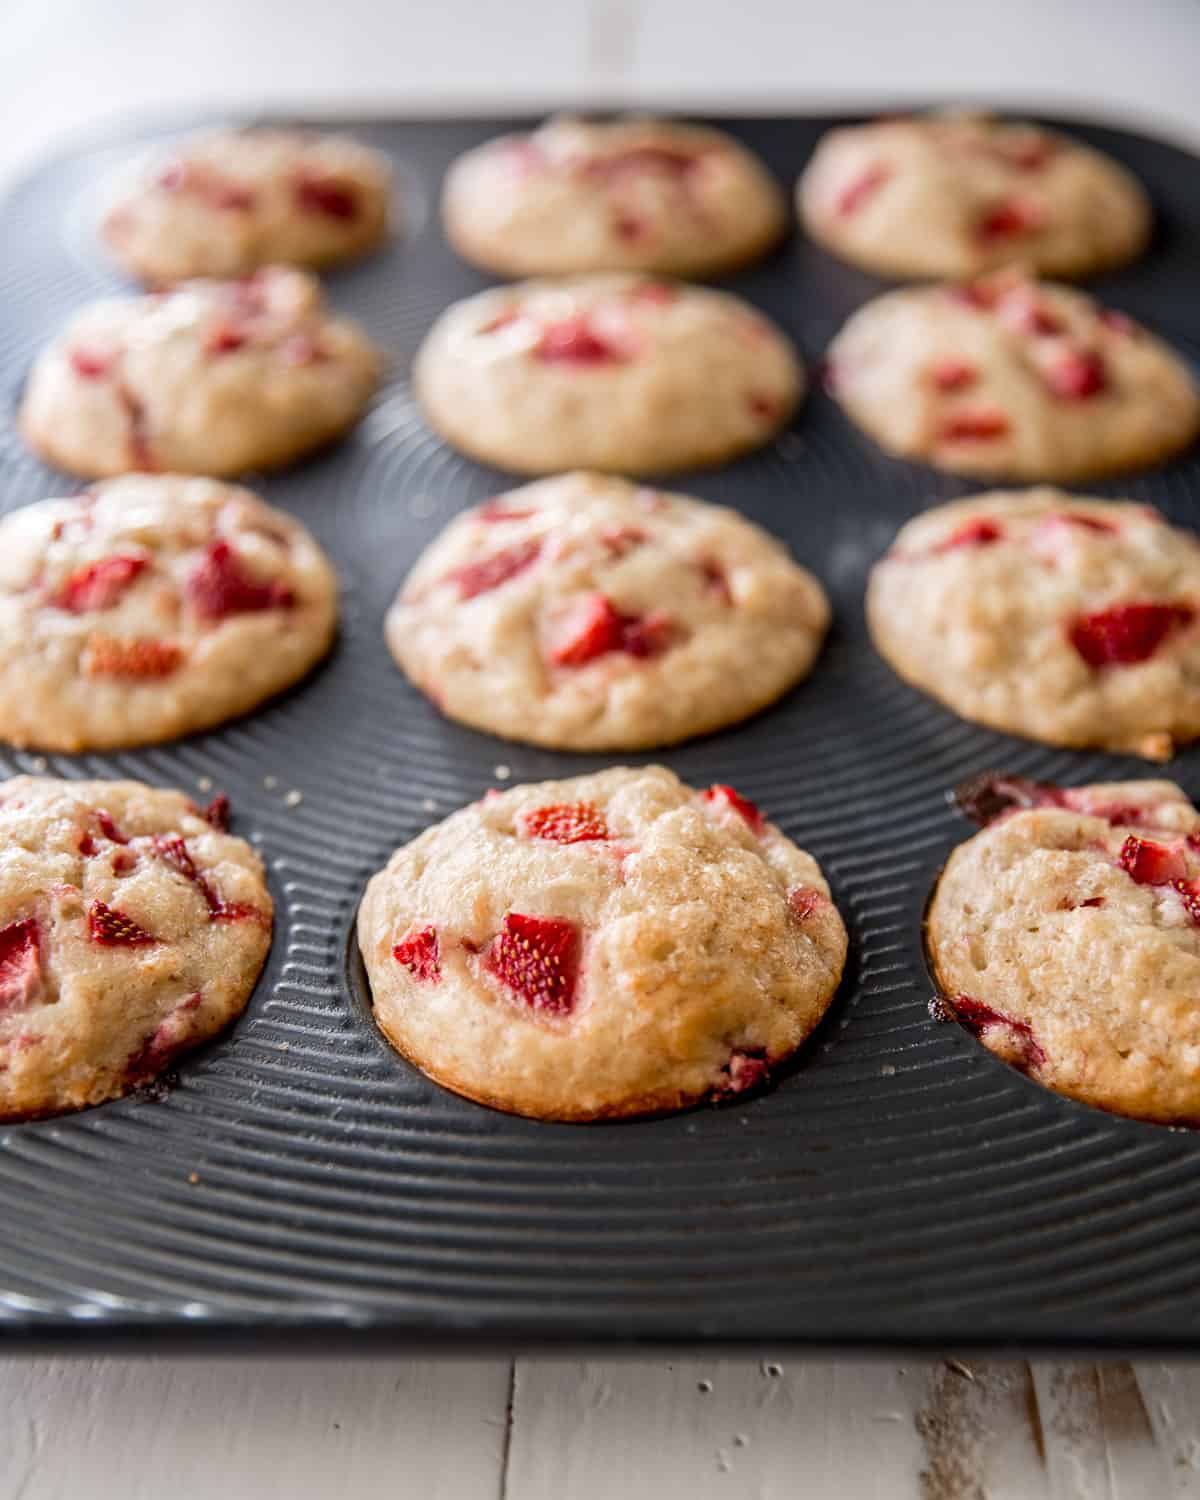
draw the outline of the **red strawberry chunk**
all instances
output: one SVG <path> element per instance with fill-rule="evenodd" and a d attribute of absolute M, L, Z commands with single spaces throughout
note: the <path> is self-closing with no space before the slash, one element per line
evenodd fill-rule
<path fill-rule="evenodd" d="M 706 592 L 710 593 L 722 603 L 727 605 L 732 604 L 733 598 L 727 574 L 722 566 L 711 558 L 699 559 L 697 566 L 703 578 Z"/>
<path fill-rule="evenodd" d="M 761 836 L 765 827 L 765 820 L 760 810 L 753 802 L 737 793 L 731 786 L 724 784 L 715 784 L 703 793 L 703 800 L 717 809 L 728 808 L 737 813 L 747 824 L 756 836 Z"/>
<path fill-rule="evenodd" d="M 543 918 L 511 912 L 505 916 L 502 930 L 493 940 L 484 959 L 485 969 L 533 1009 L 559 1015 L 568 1013 L 573 1005 L 578 974 L 580 942 L 578 930 L 574 923 L 561 919 Z"/>
<path fill-rule="evenodd" d="M 1067 350 L 1044 373 L 1043 377 L 1050 391 L 1061 399 L 1072 400 L 1088 399 L 1104 391 L 1108 386 L 1107 368 L 1103 357 L 1095 351 Z"/>
<path fill-rule="evenodd" d="M 1042 1067 L 1047 1060 L 1046 1054 L 1035 1038 L 1030 1024 L 996 1010 L 965 995 L 960 994 L 953 997 L 950 1003 L 955 1016 L 966 1029 L 978 1037 L 995 1025 L 1006 1028 L 1023 1053 L 1022 1063 L 1023 1067 Z"/>
<path fill-rule="evenodd" d="M 202 811 L 201 816 L 214 828 L 221 832 L 228 831 L 230 824 L 231 807 L 229 797 L 225 794 L 221 793 L 216 795 Z"/>
<path fill-rule="evenodd" d="M 201 560 L 189 575 L 186 584 L 187 593 L 196 612 L 203 619 L 218 621 L 230 615 L 274 609 L 285 609 L 294 606 L 295 597 L 291 589 L 277 580 L 261 582 L 244 569 L 238 555 L 227 541 L 217 540 L 210 544 Z"/>
<path fill-rule="evenodd" d="M 1121 867 L 1137 884 L 1158 885 L 1171 884 L 1185 879 L 1188 873 L 1186 860 L 1181 852 L 1164 844 L 1130 835 L 1123 844 L 1118 861 Z"/>
<path fill-rule="evenodd" d="M 612 556 L 619 559 L 646 541 L 646 532 L 633 526 L 607 529 L 601 533 L 601 541 Z"/>
<path fill-rule="evenodd" d="M 158 939 L 146 931 L 126 914 L 98 900 L 92 903 L 88 915 L 88 929 L 90 940 L 104 946 L 143 946 L 158 943 Z"/>
<path fill-rule="evenodd" d="M 103 809 L 95 809 L 93 814 L 105 838 L 114 843 L 126 846 L 129 842 L 129 838 L 122 833 L 109 813 Z"/>
<path fill-rule="evenodd" d="M 115 360 L 115 354 L 97 349 L 78 348 L 71 351 L 68 357 L 73 371 L 83 379 L 102 379 L 109 373 Z"/>
<path fill-rule="evenodd" d="M 596 332 L 585 316 L 579 315 L 546 325 L 532 353 L 544 362 L 591 366 L 625 361 L 627 355 Z"/>
<path fill-rule="evenodd" d="M 167 677 L 178 669 L 184 658 L 183 648 L 174 642 L 152 638 L 120 638 L 94 633 L 88 637 L 85 667 L 87 676 L 147 679 Z"/>
<path fill-rule="evenodd" d="M 660 146 L 643 146 L 604 156 L 591 157 L 581 163 L 581 169 L 585 175 L 608 179 L 628 175 L 638 175 L 648 171 L 678 177 L 686 176 L 697 164 L 699 158 L 696 154 Z"/>
<path fill-rule="evenodd" d="M 40 947 L 40 928 L 36 919 L 31 917 L 18 920 L 0 929 L 0 1014 L 27 1009 L 35 1000 L 41 988 Z"/>
<path fill-rule="evenodd" d="M 492 499 L 480 506 L 477 512 L 477 518 L 487 523 L 499 523 L 526 519 L 537 513 L 533 509 L 505 508 L 498 500 Z"/>
<path fill-rule="evenodd" d="M 619 651 L 641 658 L 657 655 L 668 648 L 673 632 L 670 620 L 659 611 L 643 616 L 621 613 L 605 595 L 597 593 L 585 597 L 569 610 L 560 622 L 550 649 L 551 661 L 562 666 L 582 666 L 607 653 Z"/>
<path fill-rule="evenodd" d="M 946 293 L 953 301 L 977 311 L 985 311 L 993 309 L 997 304 L 1002 294 L 1002 288 L 990 279 L 970 283 L 956 284 L 946 287 Z"/>
<path fill-rule="evenodd" d="M 1004 535 L 1002 527 L 988 518 L 982 517 L 969 520 L 963 523 L 944 540 L 931 548 L 931 554 L 938 555 L 964 548 L 983 546 L 1002 540 Z"/>
<path fill-rule="evenodd" d="M 438 983 L 441 977 L 439 940 L 436 930 L 430 925 L 413 930 L 393 948 L 393 957 L 410 971 L 419 982 Z"/>
<path fill-rule="evenodd" d="M 303 175 L 296 181 L 294 192 L 297 203 L 305 210 L 338 220 L 351 221 L 359 216 L 359 200 L 354 186 L 331 178 L 314 175 Z"/>
<path fill-rule="evenodd" d="M 188 1046 L 196 1030 L 192 1017 L 202 1002 L 202 992 L 197 992 L 180 1003 L 167 1015 L 140 1049 L 130 1056 L 126 1065 L 129 1076 L 134 1079 L 152 1076 L 163 1071 L 173 1059 Z"/>
<path fill-rule="evenodd" d="M 999 302 L 999 317 L 1008 326 L 1018 332 L 1027 333 L 1039 337 L 1052 336 L 1063 332 L 1063 325 L 1052 312 L 1038 301 L 1034 292 L 1029 287 L 1019 286 Z"/>
<path fill-rule="evenodd" d="M 457 584 L 460 599 L 468 600 L 497 588 L 531 567 L 541 554 L 541 541 L 531 540 L 495 554 L 481 561 L 464 565 L 448 574 L 445 581 Z"/>
<path fill-rule="evenodd" d="M 930 372 L 931 381 L 938 390 L 945 392 L 952 392 L 966 388 L 975 382 L 978 372 L 974 366 L 963 360 L 948 358 L 935 365 Z"/>
<path fill-rule="evenodd" d="M 891 176 L 891 169 L 887 166 L 879 164 L 868 169 L 839 192 L 834 204 L 834 212 L 840 219 L 852 216 Z"/>
<path fill-rule="evenodd" d="M 812 913 L 827 903 L 827 899 L 821 891 L 807 886 L 798 886 L 787 892 L 787 901 L 792 914 L 802 925 Z"/>
<path fill-rule="evenodd" d="M 270 919 L 267 913 L 246 903 L 229 903 L 219 896 L 205 876 L 199 872 L 183 838 L 177 835 L 158 835 L 153 840 L 154 852 L 162 861 L 195 886 L 207 905 L 210 921 L 233 921 L 251 919 L 269 925 Z"/>
<path fill-rule="evenodd" d="M 1010 425 L 1007 415 L 999 410 L 982 409 L 954 414 L 943 424 L 939 436 L 943 442 L 963 442 L 986 441 L 1001 437 L 1008 433 Z"/>
<path fill-rule="evenodd" d="M 1065 525 L 1080 528 L 1096 533 L 1116 534 L 1120 528 L 1113 522 L 1085 514 L 1061 512 L 1046 517 L 1042 525 Z"/>
<path fill-rule="evenodd" d="M 204 342 L 204 352 L 210 355 L 219 355 L 238 351 L 246 345 L 248 337 L 244 330 L 229 322 L 220 322 L 211 329 Z"/>
<path fill-rule="evenodd" d="M 1148 660 L 1176 628 L 1184 628 L 1196 618 L 1192 606 L 1180 604 L 1128 603 L 1077 618 L 1068 625 L 1068 638 L 1083 660 L 1093 668 L 1136 664 Z"/>
<path fill-rule="evenodd" d="M 769 1064 L 762 1054 L 738 1050 L 731 1053 L 726 1069 L 728 1076 L 728 1082 L 720 1092 L 728 1095 L 739 1094 L 757 1086 L 766 1080 L 769 1074 Z"/>
<path fill-rule="evenodd" d="M 1189 880 L 1180 879 L 1174 882 L 1174 888 L 1179 895 L 1189 916 L 1194 923 L 1200 926 L 1200 878 Z"/>
<path fill-rule="evenodd" d="M 105 610 L 113 607 L 131 584 L 148 565 L 148 558 L 141 556 L 119 554 L 80 567 L 70 574 L 56 594 L 49 601 L 53 607 L 73 613 L 81 613 Z"/>
<path fill-rule="evenodd" d="M 976 225 L 976 236 L 986 243 L 1023 236 L 1040 227 L 1043 215 L 1032 205 L 1016 199 L 1010 199 L 996 204 L 983 215 Z"/>
<path fill-rule="evenodd" d="M 530 810 L 521 817 L 522 832 L 527 836 L 566 844 L 581 842 L 609 840 L 610 834 L 603 813 L 590 803 L 550 805 Z"/>

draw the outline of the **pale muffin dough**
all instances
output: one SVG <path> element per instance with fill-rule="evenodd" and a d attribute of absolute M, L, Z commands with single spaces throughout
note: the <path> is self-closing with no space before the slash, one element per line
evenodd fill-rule
<path fill-rule="evenodd" d="M 1152 229 L 1152 209 L 1146 192 L 1131 172 L 1111 158 L 1063 134 L 1025 123 L 1006 122 L 983 115 L 945 113 L 921 117 L 899 117 L 835 129 L 823 137 L 799 182 L 797 196 L 802 221 L 809 235 L 836 255 L 876 273 L 899 278 L 966 278 L 1017 262 L 1043 275 L 1076 278 L 1129 262 L 1143 252 Z"/>
<path fill-rule="evenodd" d="M 540 1119 L 589 1120 L 668 1111 L 756 1086 L 800 1045 L 818 1023 L 836 991 L 848 950 L 846 932 L 817 863 L 728 786 L 695 792 L 666 769 L 649 766 L 518 787 L 463 808 L 397 852 L 370 883 L 359 911 L 358 932 L 377 1020 L 396 1049 L 443 1086 L 494 1107 Z"/>
<path fill-rule="evenodd" d="M 793 346 L 761 314 L 731 294 L 632 276 L 598 275 L 530 282 L 489 290 L 452 305 L 436 322 L 417 355 L 414 387 L 427 420 L 442 437 L 477 459 L 514 472 L 534 474 L 581 467 L 647 474 L 715 464 L 766 443 L 791 416 L 803 390 L 803 373 Z"/>
<path fill-rule="evenodd" d="M 1068 288 L 1034 282 L 1012 272 L 968 284 L 902 289 L 870 301 L 851 317 L 830 346 L 826 371 L 830 389 L 854 421 L 888 452 L 953 471 L 1004 478 L 1071 482 L 1156 464 L 1190 445 L 1200 427 L 1200 395 L 1190 369 L 1167 344 L 1130 319 Z"/>
<path fill-rule="evenodd" d="M 183 794 L 135 783 L 20 777 L 0 783 L 0 1119 L 20 1119 L 70 1110 L 114 1098 L 155 1079 L 185 1052 L 220 1032 L 246 1005 L 270 948 L 273 910 L 260 857 L 241 839 L 228 835 L 215 808 L 207 818 Z"/>
<path fill-rule="evenodd" d="M 100 231 L 112 254 L 131 275 L 150 285 L 162 285 L 197 277 L 235 277 L 274 264 L 320 269 L 360 256 L 380 246 L 388 232 L 392 171 L 385 155 L 344 136 L 269 128 L 203 132 L 154 151 L 116 183 Z"/>
<path fill-rule="evenodd" d="M 0 736 L 14 744 L 66 752 L 140 745 L 184 735 L 244 713 L 302 677 L 330 649 L 337 623 L 337 586 L 332 567 L 303 525 L 242 489 L 204 478 L 132 475 L 101 484 L 77 497 L 46 500 L 14 511 L 0 521 Z"/>
<path fill-rule="evenodd" d="M 757 158 L 723 131 L 648 117 L 629 117 L 603 122 L 558 115 L 530 133 L 502 136 L 468 152 L 455 162 L 446 177 L 442 215 L 450 243 L 467 260 L 506 277 L 623 270 L 693 277 L 710 276 L 761 256 L 778 240 L 787 223 L 783 193 Z"/>
<path fill-rule="evenodd" d="M 574 473 L 526 485 L 459 516 L 421 556 L 386 619 L 387 644 L 404 671 L 448 716 L 504 737 L 572 750 L 629 749 L 668 744 L 735 722 L 772 702 L 809 671 L 819 651 L 831 614 L 822 586 L 766 533 L 731 510 L 596 474 Z"/>
<path fill-rule="evenodd" d="M 51 465 L 88 479 L 138 470 L 204 473 L 223 477 L 285 465 L 340 436 L 360 418 L 380 376 L 381 358 L 357 325 L 326 312 L 318 282 L 307 272 L 273 267 L 236 281 L 191 281 L 165 293 L 104 299 L 83 309 L 36 359 L 18 412 L 21 432 L 34 451 Z"/>

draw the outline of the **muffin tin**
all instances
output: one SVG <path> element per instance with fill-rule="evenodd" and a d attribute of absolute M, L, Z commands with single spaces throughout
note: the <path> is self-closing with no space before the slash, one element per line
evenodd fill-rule
<path fill-rule="evenodd" d="M 971 832 L 945 798 L 958 779 L 989 767 L 1069 783 L 1143 773 L 1140 761 L 1050 750 L 967 725 L 900 683 L 870 650 L 861 614 L 866 570 L 906 516 L 978 486 L 879 455 L 817 388 L 778 442 L 738 464 L 672 481 L 672 487 L 733 506 L 785 539 L 832 593 L 836 627 L 811 677 L 774 709 L 738 728 L 628 763 L 662 760 L 695 785 L 731 781 L 822 862 L 851 932 L 850 970 L 824 1024 L 767 1093 L 655 1121 L 593 1126 L 539 1124 L 488 1111 L 438 1089 L 394 1055 L 375 1028 L 351 927 L 363 884 L 394 847 L 489 786 L 577 773 L 619 758 L 545 753 L 452 726 L 402 680 L 382 645 L 381 616 L 412 561 L 453 513 L 511 484 L 437 443 L 412 407 L 404 372 L 422 334 L 446 303 L 487 284 L 445 248 L 434 212 L 441 174 L 457 152 L 524 121 L 345 123 L 394 158 L 409 205 L 409 232 L 382 255 L 328 278 L 332 305 L 360 319 L 395 358 L 392 378 L 358 433 L 325 456 L 256 486 L 309 526 L 340 568 L 344 633 L 331 661 L 289 696 L 219 732 L 135 753 L 51 758 L 0 750 L 0 768 L 228 791 L 237 831 L 262 848 L 279 908 L 273 954 L 246 1015 L 225 1037 L 184 1060 L 171 1086 L 68 1117 L 0 1129 L 0 1334 L 11 1344 L 410 1344 L 426 1348 L 673 1345 L 1195 1347 L 1200 1336 L 1200 1136 L 1108 1116 L 1048 1093 L 931 1013 L 919 924 L 931 883 L 950 848 Z M 0 260 L 0 371 L 7 408 L 0 444 L 0 506 L 6 509 L 70 488 L 24 452 L 10 420 L 32 353 L 78 303 L 123 285 L 94 242 L 99 183 L 148 139 L 147 132 L 48 164 L 9 197 Z M 1150 187 L 1160 214 L 1159 234 L 1143 262 L 1091 284 L 1101 298 L 1154 326 L 1194 361 L 1200 351 L 1200 163 L 1176 148 L 1119 130 L 1066 127 L 1130 164 Z M 794 237 L 768 260 L 722 282 L 759 305 L 795 337 L 811 366 L 848 313 L 884 286 Z M 832 118 L 720 120 L 790 183 Z M 1090 488 L 1156 503 L 1175 521 L 1200 525 L 1200 453 L 1162 470 Z M 1188 751 L 1167 772 L 1200 795 L 1200 752 Z"/>

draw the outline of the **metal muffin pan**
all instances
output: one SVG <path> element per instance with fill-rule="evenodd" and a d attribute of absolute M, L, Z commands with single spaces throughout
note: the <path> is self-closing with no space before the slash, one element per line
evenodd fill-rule
<path fill-rule="evenodd" d="M 272 957 L 244 1017 L 229 1033 L 183 1061 L 174 1086 L 67 1117 L 0 1129 L 0 1335 L 10 1344 L 420 1346 L 426 1348 L 681 1345 L 1129 1347 L 1190 1350 L 1200 1345 L 1200 1136 L 1105 1115 L 1051 1094 L 991 1056 L 961 1028 L 932 1020 L 919 924 L 931 883 L 951 847 L 971 832 L 945 798 L 956 781 L 988 767 L 1068 783 L 1145 771 L 1136 760 L 1049 750 L 965 724 L 899 682 L 870 649 L 861 612 L 866 570 L 907 516 L 979 486 L 881 456 L 817 388 L 775 444 L 733 465 L 671 481 L 672 487 L 734 506 L 784 539 L 831 591 L 836 625 L 812 676 L 778 706 L 744 725 L 656 755 L 692 784 L 732 781 L 822 862 L 852 935 L 848 974 L 823 1024 L 773 1088 L 755 1097 L 652 1121 L 593 1126 L 538 1124 L 479 1108 L 434 1086 L 392 1052 L 374 1027 L 352 927 L 363 884 L 394 848 L 492 784 L 576 774 L 617 758 L 550 754 L 450 725 L 401 678 L 382 644 L 382 615 L 408 567 L 453 513 L 516 482 L 464 460 L 432 437 L 413 408 L 404 374 L 421 336 L 444 305 L 486 284 L 444 246 L 434 210 L 442 172 L 457 152 L 524 121 L 343 122 L 394 157 L 410 206 L 410 230 L 382 255 L 328 278 L 332 304 L 360 319 L 395 358 L 392 379 L 358 432 L 327 455 L 257 485 L 267 499 L 304 520 L 335 559 L 344 588 L 342 637 L 329 663 L 284 698 L 223 730 L 140 752 L 62 757 L 0 751 L 0 768 L 228 791 L 235 824 L 266 856 L 279 909 Z M 11 419 L 32 354 L 78 303 L 124 285 L 93 239 L 99 183 L 159 130 L 116 140 L 46 165 L 8 198 L 0 274 L 0 504 L 5 510 L 70 488 L 22 449 Z M 1200 163 L 1178 149 L 1121 130 L 1067 126 L 1132 165 L 1154 194 L 1161 227 L 1144 261 L 1093 283 L 1099 296 L 1154 326 L 1194 360 L 1200 347 Z M 837 263 L 795 234 L 768 260 L 726 280 L 795 337 L 811 367 L 846 316 L 885 284 Z M 789 185 L 831 118 L 721 120 Z M 1200 454 L 1093 490 L 1155 503 L 1177 522 L 1200 524 Z M 1168 772 L 1200 794 L 1200 752 L 1187 751 Z"/>

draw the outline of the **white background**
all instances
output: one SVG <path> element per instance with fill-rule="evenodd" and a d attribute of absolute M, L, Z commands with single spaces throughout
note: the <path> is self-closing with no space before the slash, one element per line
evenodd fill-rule
<path fill-rule="evenodd" d="M 1093 1365 L 912 1361 L 857 1365 L 783 1359 L 733 1361 L 357 1360 L 0 1360 L 0 1500 L 195 1500 L 215 1494 L 328 1500 L 329 1495 L 527 1500 L 826 1497 L 848 1500 L 1159 1500 L 1200 1495 L 1200 1373 L 1150 1363 Z M 1200 14 L 1193 0 L 1009 0 L 988 6 L 961 0 L 491 0 L 205 0 L 0 0 L 0 182 L 115 117 L 201 105 L 394 113 L 596 102 L 798 109 L 941 99 L 1000 101 L 1128 120 L 1200 146 Z"/>

